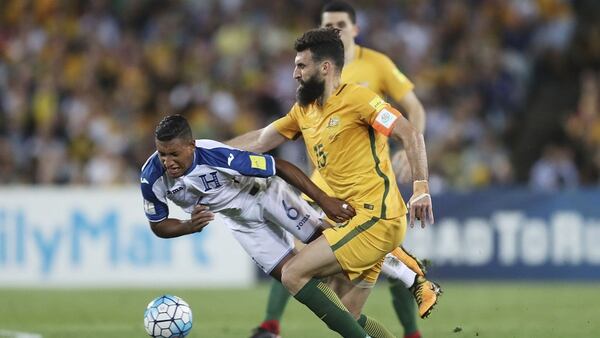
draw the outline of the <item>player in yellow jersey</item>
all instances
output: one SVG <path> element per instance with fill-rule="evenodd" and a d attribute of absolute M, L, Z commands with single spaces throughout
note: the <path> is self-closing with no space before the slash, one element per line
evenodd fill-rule
<path fill-rule="evenodd" d="M 296 52 L 294 78 L 298 81 L 297 102 L 287 115 L 264 128 L 241 136 L 227 143 L 248 150 L 263 152 L 274 148 L 287 140 L 303 136 L 312 162 L 336 197 L 346 199 L 356 211 L 356 216 L 347 222 L 325 230 L 323 235 L 303 249 L 283 267 L 282 282 L 291 294 L 321 318 L 332 329 L 346 337 L 364 337 L 366 331 L 357 330 L 339 312 L 345 306 L 364 329 L 378 337 L 393 337 L 385 328 L 361 314 L 365 302 L 379 274 L 384 256 L 402 242 L 406 229 L 406 207 L 397 187 L 387 145 L 388 135 L 401 140 L 406 150 L 414 180 L 409 215 L 411 227 L 416 219 L 420 219 L 423 226 L 433 222 L 432 206 L 427 183 L 427 163 L 423 136 L 402 115 L 371 90 L 356 84 L 342 83 L 340 78 L 344 63 L 344 47 L 339 37 L 339 31 L 331 29 L 317 29 L 306 32 L 295 44 Z M 333 284 L 339 298 L 317 278 L 335 275 L 343 271 L 343 278 L 337 278 Z M 372 326 L 378 326 L 375 335 Z"/>
<path fill-rule="evenodd" d="M 359 32 L 359 28 L 356 24 L 356 14 L 354 8 L 346 2 L 334 1 L 325 5 L 321 14 L 321 27 L 333 27 L 340 30 L 340 36 L 344 44 L 345 52 L 345 63 L 342 75 L 342 81 L 348 83 L 357 83 L 368 88 L 383 97 L 390 97 L 399 104 L 415 128 L 423 134 L 425 127 L 425 112 L 421 103 L 413 91 L 414 85 L 405 75 L 401 73 L 388 56 L 355 43 L 355 39 Z M 417 325 L 415 301 L 410 291 L 400 282 L 396 279 L 390 279 L 390 290 L 394 309 L 403 327 L 405 338 L 421 338 Z M 410 181 L 410 172 L 404 151 L 400 150 L 394 155 L 393 162 L 397 178 L 403 183 Z M 406 265 L 411 266 L 424 277 L 424 272 L 418 271 L 420 262 L 404 252 L 403 255 L 410 260 L 402 260 Z M 311 179 L 323 190 L 328 192 L 328 188 L 320 176 L 319 171 L 315 171 Z M 421 308 L 419 311 L 422 316 L 426 310 Z"/>
<path fill-rule="evenodd" d="M 372 90 L 382 97 L 390 97 L 401 106 L 408 119 L 419 132 L 424 132 L 425 122 L 425 114 L 423 106 L 413 91 L 414 86 L 412 82 L 398 70 L 390 58 L 383 54 L 355 43 L 355 39 L 359 32 L 359 28 L 356 24 L 356 14 L 354 8 L 346 2 L 334 1 L 326 4 L 321 11 L 321 27 L 332 27 L 340 30 L 340 37 L 344 45 L 345 58 L 341 78 L 343 83 L 356 83 Z M 405 338 L 417 338 L 422 337 L 417 326 L 415 300 L 411 291 L 399 279 L 390 279 L 390 289 L 393 307 L 403 327 Z M 264 321 L 255 329 L 251 338 L 260 338 L 277 337 L 280 331 L 279 323 L 290 295 L 279 282 L 273 281 L 271 287 Z M 396 153 L 393 160 L 396 177 L 404 183 L 410 181 L 410 169 L 406 160 L 405 152 L 401 150 Z M 394 253 L 401 256 L 403 262 L 415 272 L 412 278 L 424 278 L 424 270 L 420 262 L 411 255 L 399 249 Z M 319 172 L 315 170 L 310 178 L 314 183 L 331 196 L 336 196 L 325 182 Z M 420 315 L 428 315 L 434 301 L 429 300 L 421 303 L 419 309 Z M 297 241 L 296 246 L 301 248 L 302 244 Z M 311 200 L 303 194 L 304 199 Z M 438 296 L 432 293 L 431 297 Z"/>

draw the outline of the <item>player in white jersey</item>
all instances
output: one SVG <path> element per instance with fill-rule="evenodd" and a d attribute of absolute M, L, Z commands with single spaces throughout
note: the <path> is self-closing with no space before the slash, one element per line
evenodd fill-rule
<path fill-rule="evenodd" d="M 287 162 L 268 155 L 256 154 L 236 149 L 212 140 L 193 140 L 189 125 L 183 116 L 171 115 L 162 120 L 157 129 L 156 136 L 157 151 L 144 164 L 141 175 L 141 188 L 144 199 L 144 209 L 153 231 L 160 237 L 175 237 L 199 231 L 213 218 L 212 213 L 203 212 L 208 209 L 213 213 L 220 213 L 235 237 L 261 269 L 279 280 L 279 269 L 273 271 L 277 265 L 283 265 L 294 248 L 291 234 L 306 243 L 320 235 L 322 222 L 320 215 L 294 192 L 278 175 L 284 178 L 301 190 L 315 195 L 326 213 L 335 220 L 342 222 L 354 216 L 354 210 L 342 201 L 328 196 L 315 186 L 299 169 Z M 193 216 L 190 221 L 169 218 L 167 199 Z"/>

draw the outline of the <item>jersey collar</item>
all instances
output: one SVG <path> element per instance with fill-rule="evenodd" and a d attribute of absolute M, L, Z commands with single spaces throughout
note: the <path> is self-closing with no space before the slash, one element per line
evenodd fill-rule
<path fill-rule="evenodd" d="M 198 149 L 197 147 L 194 152 L 194 157 L 192 163 L 188 169 L 184 172 L 183 176 L 187 176 L 196 166 L 196 152 Z"/>

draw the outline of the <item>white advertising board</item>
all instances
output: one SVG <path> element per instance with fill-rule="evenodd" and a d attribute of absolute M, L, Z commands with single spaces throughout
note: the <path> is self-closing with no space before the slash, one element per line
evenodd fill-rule
<path fill-rule="evenodd" d="M 141 195 L 137 187 L 110 189 L 72 188 L 0 187 L 0 286 L 47 287 L 65 287 L 176 286 L 195 287 L 218 286 L 245 286 L 254 283 L 256 270 L 252 261 L 234 239 L 227 228 L 218 217 L 200 233 L 173 239 L 160 239 L 153 234 L 144 215 Z M 177 207 L 170 205 L 171 217 L 190 218 Z"/>

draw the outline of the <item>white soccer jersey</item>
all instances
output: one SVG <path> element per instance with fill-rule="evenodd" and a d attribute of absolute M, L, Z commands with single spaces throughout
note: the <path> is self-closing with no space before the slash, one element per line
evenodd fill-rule
<path fill-rule="evenodd" d="M 282 179 L 275 177 L 275 163 L 273 157 L 239 150 L 218 142 L 209 140 L 197 140 L 193 164 L 181 177 L 173 178 L 168 176 L 156 152 L 151 156 L 142 168 L 141 185 L 146 216 L 150 222 L 160 222 L 169 216 L 168 199 L 190 214 L 196 204 L 207 205 L 211 211 L 221 213 L 225 224 L 230 228 L 234 236 L 256 263 L 268 274 L 294 247 L 290 233 L 300 240 L 305 242 L 312 238 L 321 226 L 320 215 L 292 190 Z"/>
<path fill-rule="evenodd" d="M 196 140 L 196 148 L 192 165 L 181 177 L 175 178 L 168 177 L 156 151 L 142 167 L 141 180 L 141 188 L 144 199 L 144 207 L 147 218 L 152 222 L 158 222 L 167 218 L 169 214 L 167 198 L 190 214 L 196 204 L 208 205 L 211 211 L 234 217 L 247 205 L 250 193 L 256 186 L 264 185 L 264 178 L 275 175 L 275 164 L 272 156 L 252 153 L 233 148 L 219 142 L 210 140 Z"/>

